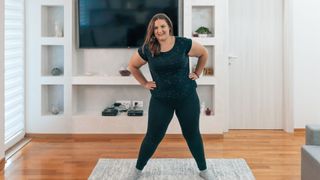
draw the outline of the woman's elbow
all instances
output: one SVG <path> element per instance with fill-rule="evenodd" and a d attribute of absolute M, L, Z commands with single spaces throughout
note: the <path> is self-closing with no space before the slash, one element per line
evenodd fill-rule
<path fill-rule="evenodd" d="M 204 49 L 203 47 L 202 52 L 200 56 L 200 57 L 204 57 L 202 58 L 206 59 L 208 58 L 208 51 L 205 47 Z"/>
<path fill-rule="evenodd" d="M 203 53 L 205 57 L 208 57 L 208 51 L 205 47 L 204 49 L 204 53 Z"/>
<path fill-rule="evenodd" d="M 128 69 L 131 73 L 133 71 L 135 67 L 131 64 L 128 65 Z"/>
<path fill-rule="evenodd" d="M 128 68 L 129 71 L 132 72 L 139 69 L 139 67 L 138 67 L 134 64 L 133 63 L 129 63 Z"/>

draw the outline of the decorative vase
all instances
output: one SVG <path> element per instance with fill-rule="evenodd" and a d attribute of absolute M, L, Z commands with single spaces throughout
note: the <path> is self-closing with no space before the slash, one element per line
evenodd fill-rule
<path fill-rule="evenodd" d="M 57 37 L 62 37 L 63 35 L 62 28 L 59 22 L 55 22 L 54 29 L 56 38 Z"/>
<path fill-rule="evenodd" d="M 205 112 L 206 115 L 209 116 L 211 115 L 211 111 L 208 107 Z"/>
<path fill-rule="evenodd" d="M 60 113 L 60 110 L 58 106 L 56 105 L 51 105 L 51 110 L 50 110 L 53 115 L 56 115 Z"/>

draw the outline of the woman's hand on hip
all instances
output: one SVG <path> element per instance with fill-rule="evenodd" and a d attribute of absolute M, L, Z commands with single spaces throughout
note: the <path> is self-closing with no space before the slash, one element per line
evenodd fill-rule
<path fill-rule="evenodd" d="M 195 73 L 190 73 L 189 76 L 190 79 L 195 80 L 199 78 L 199 76 Z"/>
<path fill-rule="evenodd" d="M 156 83 L 153 81 L 147 81 L 144 85 L 143 83 L 143 87 L 150 90 L 154 90 L 155 87 L 156 89 Z"/>

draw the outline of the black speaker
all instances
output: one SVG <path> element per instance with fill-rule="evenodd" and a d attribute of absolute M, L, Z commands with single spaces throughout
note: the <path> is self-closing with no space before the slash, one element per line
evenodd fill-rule
<path fill-rule="evenodd" d="M 102 116 L 116 116 L 118 114 L 118 110 L 112 107 L 107 107 L 109 108 L 104 109 L 102 113 Z"/>
<path fill-rule="evenodd" d="M 129 109 L 127 115 L 130 116 L 143 116 L 143 110 L 133 109 Z"/>

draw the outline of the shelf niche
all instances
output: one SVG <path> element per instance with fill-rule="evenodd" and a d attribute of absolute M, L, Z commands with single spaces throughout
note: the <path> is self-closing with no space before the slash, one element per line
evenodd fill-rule
<path fill-rule="evenodd" d="M 212 33 L 213 34 L 209 36 L 214 38 L 215 34 L 215 12 L 215 6 L 192 6 L 192 33 L 194 33 L 199 27 L 203 26 L 208 28 Z"/>
<path fill-rule="evenodd" d="M 201 77 L 203 76 L 210 77 L 214 76 L 215 64 L 215 50 L 214 46 L 210 46 L 208 45 L 204 47 L 207 49 L 208 53 L 208 58 L 205 68 L 211 68 L 212 72 L 212 76 L 211 74 L 205 74 L 204 71 L 201 75 Z M 192 57 L 188 58 L 190 59 L 190 71 L 193 72 L 195 68 L 198 61 L 198 58 L 196 57 Z"/>
<path fill-rule="evenodd" d="M 73 95 L 72 99 L 73 115 L 82 115 L 101 116 L 101 112 L 107 107 L 110 107 L 115 101 L 119 100 L 142 101 L 143 101 L 143 109 L 146 114 L 149 104 L 150 95 L 149 91 L 140 86 L 133 86 L 111 85 L 112 86 L 106 85 L 72 85 L 72 95 Z"/>
<path fill-rule="evenodd" d="M 64 21 L 64 7 L 62 6 L 51 6 L 43 5 L 41 9 L 41 22 L 42 26 L 41 27 L 42 31 L 41 33 L 42 37 L 57 37 L 56 35 L 55 28 L 57 22 L 59 24 L 57 25 L 61 28 L 62 32 L 61 37 L 63 37 Z"/>
<path fill-rule="evenodd" d="M 60 45 L 42 45 L 42 62 L 41 60 L 42 66 L 42 76 L 53 76 L 51 70 L 56 67 L 60 69 L 62 72 L 62 74 L 58 76 L 63 76 L 64 64 L 64 46 Z"/>
<path fill-rule="evenodd" d="M 41 104 L 42 110 L 42 116 L 53 115 L 63 115 L 64 109 L 64 86 L 62 85 L 42 85 L 42 106 Z M 56 114 L 51 111 L 54 111 L 53 106 L 58 108 L 60 113 Z"/>
<path fill-rule="evenodd" d="M 108 86 L 108 85 L 103 86 L 95 85 L 72 85 L 73 115 L 76 116 L 100 116 L 103 109 L 107 107 L 112 105 L 116 100 L 130 100 L 131 102 L 135 100 L 143 101 L 143 109 L 145 114 L 147 113 L 149 105 L 149 101 L 151 96 L 148 91 L 139 86 L 128 86 L 124 88 L 123 86 L 119 85 Z M 214 103 L 214 86 L 210 85 L 202 85 L 197 87 L 198 97 L 199 95 L 200 104 L 205 101 L 205 107 L 207 108 L 214 109 L 215 104 Z M 99 94 L 99 96 L 96 95 Z"/>
<path fill-rule="evenodd" d="M 198 94 L 200 103 L 200 108 L 202 103 L 206 104 L 205 105 L 205 109 L 209 108 L 211 111 L 212 112 L 210 116 L 214 116 L 215 108 L 215 102 L 216 100 L 214 94 L 215 96 L 215 86 L 209 85 L 205 85 L 201 86 L 198 86 L 197 89 Z M 207 116 L 202 112 L 201 112 L 200 116 Z"/>

